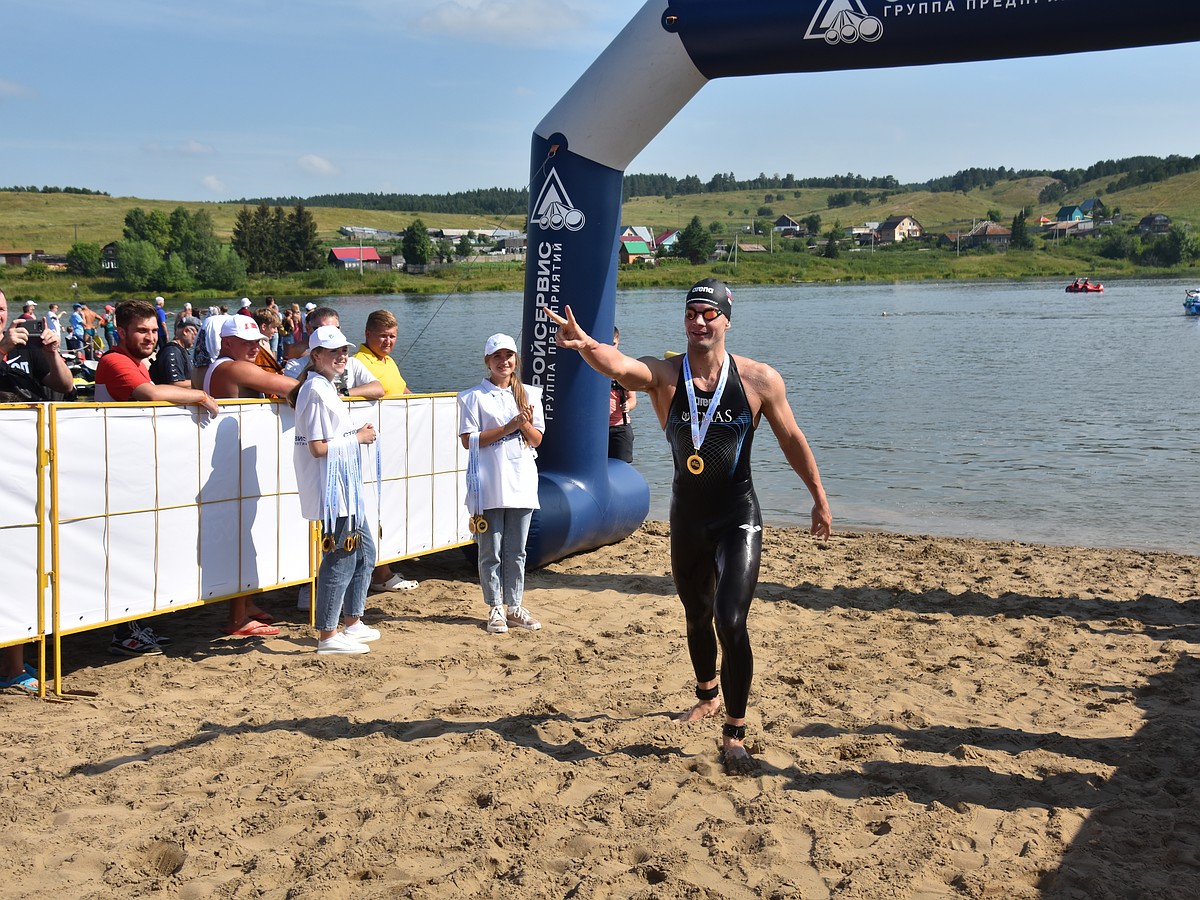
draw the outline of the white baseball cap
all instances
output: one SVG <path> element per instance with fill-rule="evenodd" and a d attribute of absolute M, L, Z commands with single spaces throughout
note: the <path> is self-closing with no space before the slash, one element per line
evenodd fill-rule
<path fill-rule="evenodd" d="M 262 340 L 263 336 L 253 318 L 243 315 L 228 316 L 221 325 L 220 334 L 221 338 L 232 337 L 250 341 Z"/>
<path fill-rule="evenodd" d="M 309 350 L 319 348 L 333 350 L 348 347 L 350 352 L 354 352 L 357 348 L 355 344 L 349 341 L 337 326 L 327 325 L 315 329 L 309 339 Z"/>
<path fill-rule="evenodd" d="M 304 307 L 305 311 L 310 312 L 316 309 L 317 305 L 312 302 L 307 302 Z"/>
<path fill-rule="evenodd" d="M 509 335 L 501 333 L 497 333 L 488 338 L 485 345 L 485 358 L 500 350 L 506 349 L 516 353 L 517 349 L 514 339 Z"/>

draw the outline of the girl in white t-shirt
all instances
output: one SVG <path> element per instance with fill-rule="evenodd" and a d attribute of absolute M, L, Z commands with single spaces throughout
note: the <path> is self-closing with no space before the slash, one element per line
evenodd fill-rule
<path fill-rule="evenodd" d="M 496 333 L 486 341 L 484 362 L 489 374 L 479 385 L 458 394 L 460 439 L 467 450 L 477 440 L 476 464 L 482 513 L 472 518 L 478 549 L 479 576 L 489 611 L 488 632 L 505 633 L 512 626 L 537 631 L 542 625 L 522 606 L 526 541 L 533 510 L 539 508 L 536 447 L 540 445 L 545 427 L 540 388 L 521 384 L 519 377 L 520 362 L 513 337 Z"/>
<path fill-rule="evenodd" d="M 321 326 L 309 336 L 310 361 L 288 399 L 295 408 L 295 440 L 293 456 L 303 517 L 323 523 L 322 558 L 316 586 L 317 653 L 368 653 L 367 643 L 380 638 L 380 632 L 361 622 L 376 553 L 365 512 L 359 445 L 374 443 L 377 434 L 370 422 L 356 429 L 332 383 L 345 370 L 349 356 L 355 349 L 336 326 Z M 345 612 L 343 631 L 337 631 L 338 619 Z"/>

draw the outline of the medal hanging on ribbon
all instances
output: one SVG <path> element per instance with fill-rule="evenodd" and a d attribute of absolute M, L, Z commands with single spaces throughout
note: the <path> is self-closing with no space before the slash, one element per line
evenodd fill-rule
<path fill-rule="evenodd" d="M 726 353 L 723 361 L 717 386 L 702 420 L 698 414 L 696 395 L 689 362 L 686 354 L 683 363 L 683 370 L 689 407 L 692 442 L 695 452 L 686 459 L 686 467 L 691 474 L 698 476 L 703 472 L 705 465 L 699 451 L 714 417 L 725 388 L 730 366 L 730 355 Z"/>

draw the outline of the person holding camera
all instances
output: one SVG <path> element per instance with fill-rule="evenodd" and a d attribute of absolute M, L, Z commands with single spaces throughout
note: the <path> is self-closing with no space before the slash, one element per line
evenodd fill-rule
<path fill-rule="evenodd" d="M 58 332 L 44 329 L 44 320 L 17 319 L 9 327 L 7 299 L 0 290 L 0 402 L 42 402 L 54 400 L 73 391 L 72 375 L 59 352 L 60 337 Z"/>
<path fill-rule="evenodd" d="M 634 436 L 628 413 L 634 409 L 637 403 L 636 393 L 625 389 L 618 381 L 612 379 L 610 390 L 609 435 L 608 457 L 618 459 L 628 463 L 633 463 L 633 444 Z M 613 347 L 618 349 L 620 340 L 619 330 L 614 325 Z"/>
<path fill-rule="evenodd" d="M 44 320 L 17 319 L 9 328 L 7 298 L 0 290 L 0 402 L 10 403 L 43 402 L 55 399 L 54 394 L 67 394 L 73 390 L 71 375 L 58 351 L 59 335 L 56 331 L 44 330 Z M 31 692 L 40 690 L 34 669 L 25 663 L 23 645 L 0 648 L 0 689 L 17 688 Z"/>

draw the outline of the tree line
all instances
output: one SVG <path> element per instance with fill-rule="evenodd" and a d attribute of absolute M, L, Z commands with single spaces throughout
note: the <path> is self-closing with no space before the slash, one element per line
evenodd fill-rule
<path fill-rule="evenodd" d="M 523 189 L 493 187 L 446 194 L 373 193 L 351 192 L 319 195 L 306 198 L 260 198 L 237 201 L 244 204 L 293 205 L 300 203 L 312 207 L 357 209 L 387 211 L 419 211 L 427 213 L 502 216 L 517 214 L 523 217 L 528 207 L 528 192 Z"/>
<path fill-rule="evenodd" d="M 58 193 L 105 196 L 110 196 L 108 192 L 84 188 L 68 186 L 61 187 L 53 186 L 10 186 L 8 187 L 0 187 L 0 192 L 31 193 L 54 194 Z"/>
<path fill-rule="evenodd" d="M 232 241 L 224 244 L 216 235 L 211 215 L 204 208 L 193 213 L 180 205 L 168 215 L 161 210 L 130 209 L 125 216 L 122 238 L 115 243 L 115 278 L 120 286 L 131 291 L 154 290 L 176 292 L 193 290 L 199 287 L 231 292 L 244 286 L 250 273 L 287 273 L 319 268 L 326 264 L 314 217 L 300 202 L 289 213 L 261 202 L 254 210 L 244 207 L 236 216 Z M 66 256 L 70 273 L 92 277 L 103 274 L 102 247 L 96 242 L 75 242 Z"/>
<path fill-rule="evenodd" d="M 1200 158 L 1172 155 L 1165 158 L 1142 156 L 1100 161 L 1086 168 L 1056 169 L 1015 169 L 1008 167 L 969 167 L 948 175 L 921 182 L 900 183 L 893 175 L 869 176 L 854 173 L 798 178 L 791 172 L 783 175 L 759 173 L 756 177 L 741 180 L 733 172 L 717 173 L 706 181 L 694 174 L 675 176 L 664 173 L 636 173 L 623 176 L 623 197 L 661 196 L 668 199 L 677 196 L 752 190 L 777 190 L 830 189 L 839 206 L 863 201 L 862 197 L 883 198 L 895 193 L 918 191 L 949 192 L 989 188 L 1002 181 L 1044 176 L 1055 180 L 1043 190 L 1040 202 L 1053 203 L 1082 185 L 1099 178 L 1117 176 L 1107 187 L 1108 193 L 1200 169 Z M 394 211 L 505 216 L 528 210 L 528 190 L 495 187 L 444 194 L 376 193 L 348 192 L 307 197 L 261 198 L 237 201 L 246 204 L 296 205 Z"/>

